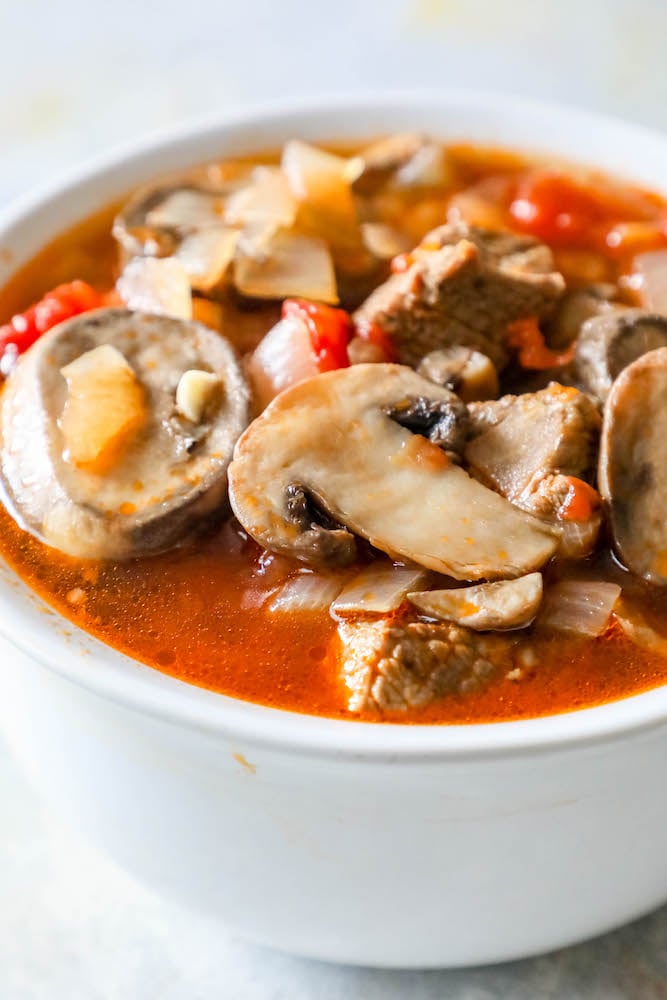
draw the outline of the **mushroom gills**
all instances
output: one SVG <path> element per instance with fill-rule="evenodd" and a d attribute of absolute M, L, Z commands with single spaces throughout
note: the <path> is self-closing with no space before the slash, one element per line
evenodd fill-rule
<path fill-rule="evenodd" d="M 650 351 L 667 346 L 667 317 L 637 309 L 613 309 L 587 320 L 583 325 L 576 345 L 575 358 L 575 368 L 578 380 L 584 389 L 603 403 L 609 394 L 614 380 L 630 363 Z"/>
<path fill-rule="evenodd" d="M 242 525 L 262 546 L 316 566 L 352 561 L 355 551 L 353 535 L 358 535 L 395 559 L 410 561 L 461 580 L 494 579 L 519 576 L 541 567 L 554 552 L 558 541 L 551 529 L 466 474 L 437 445 L 399 425 L 387 412 L 406 399 L 425 399 L 448 404 L 452 393 L 425 380 L 409 368 L 393 364 L 363 364 L 312 377 L 282 392 L 238 441 L 229 473 L 231 506 Z M 295 518 L 293 489 L 296 483 L 338 525 L 332 529 L 311 515 L 299 497 Z M 312 531 L 332 533 L 333 552 L 328 552 L 320 537 L 314 547 Z"/>

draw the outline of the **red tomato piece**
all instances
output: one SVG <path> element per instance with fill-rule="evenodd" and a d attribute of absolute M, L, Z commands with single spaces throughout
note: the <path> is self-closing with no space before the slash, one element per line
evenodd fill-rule
<path fill-rule="evenodd" d="M 599 494 L 592 486 L 576 477 L 568 477 L 568 492 L 558 512 L 559 518 L 563 520 L 580 521 L 588 520 L 601 506 L 601 499 Z"/>
<path fill-rule="evenodd" d="M 76 280 L 70 283 L 61 285 L 46 294 L 40 301 L 23 312 L 14 316 L 8 323 L 0 327 L 0 373 L 7 376 L 17 357 L 29 348 L 40 336 L 60 323 L 81 313 L 103 306 L 103 298 L 96 290 L 83 281 Z"/>
<path fill-rule="evenodd" d="M 554 367 L 559 367 L 569 363 L 574 355 L 574 344 L 562 352 L 555 352 L 546 345 L 536 318 L 531 317 L 517 320 L 508 325 L 508 345 L 516 350 L 519 363 L 524 368 L 534 370 L 547 370 Z"/>
<path fill-rule="evenodd" d="M 577 243 L 587 236 L 592 226 L 603 219 L 604 215 L 593 193 L 575 182 L 572 178 L 552 170 L 530 174 L 519 182 L 514 198 L 510 205 L 509 210 L 514 226 L 549 243 Z"/>
<path fill-rule="evenodd" d="M 318 368 L 321 373 L 349 366 L 347 346 L 354 332 L 350 316 L 346 311 L 323 304 L 301 299 L 287 299 L 283 302 L 282 311 L 283 318 L 296 317 L 303 321 L 309 330 L 313 350 L 317 359 Z"/>

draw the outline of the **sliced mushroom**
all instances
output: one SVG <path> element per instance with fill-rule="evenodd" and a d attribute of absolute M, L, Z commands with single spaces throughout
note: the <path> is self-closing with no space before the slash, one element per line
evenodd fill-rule
<path fill-rule="evenodd" d="M 612 313 L 619 307 L 613 300 L 619 292 L 615 285 L 600 283 L 570 290 L 563 295 L 549 324 L 548 343 L 551 348 L 557 350 L 566 348 L 576 340 L 584 323 L 595 316 Z"/>
<path fill-rule="evenodd" d="M 463 451 L 468 433 L 470 419 L 466 405 L 455 393 L 446 390 L 447 394 L 444 398 L 434 400 L 424 396 L 408 397 L 387 407 L 385 411 L 390 418 L 413 433 L 422 435 L 452 457 L 458 459 Z"/>
<path fill-rule="evenodd" d="M 314 566 L 349 561 L 355 553 L 354 532 L 389 554 L 464 580 L 518 576 L 544 565 L 558 543 L 551 530 L 466 474 L 433 443 L 400 425 L 387 414 L 404 400 L 423 398 L 443 403 L 451 394 L 401 365 L 365 364 L 316 376 L 282 392 L 239 440 L 229 473 L 231 505 L 243 526 L 263 547 L 290 555 Z M 298 517 L 294 517 L 293 502 L 298 500 Z"/>
<path fill-rule="evenodd" d="M 460 345 L 451 345 L 448 347 L 433 351 L 424 357 L 417 368 L 418 372 L 429 380 L 453 390 L 466 403 L 497 398 L 499 390 L 498 374 L 493 362 L 485 355 L 471 348 Z"/>
<path fill-rule="evenodd" d="M 477 631 L 518 629 L 528 626 L 534 619 L 539 609 L 543 590 L 541 573 L 532 573 L 514 580 L 505 580 L 463 588 L 409 593 L 408 598 L 412 604 L 429 617 L 452 622 Z"/>
<path fill-rule="evenodd" d="M 393 179 L 402 186 L 420 186 L 441 184 L 447 179 L 447 164 L 445 150 L 440 144 L 419 133 L 398 133 L 372 143 L 350 162 L 350 172 L 355 192 L 364 195 L 372 195 Z"/>
<path fill-rule="evenodd" d="M 222 197 L 224 190 L 180 178 L 157 186 L 144 187 L 135 194 L 120 211 L 113 223 L 113 235 L 120 245 L 126 257 L 146 256 L 166 256 L 174 252 L 182 238 L 190 233 L 212 225 L 221 225 L 224 205 Z"/>
<path fill-rule="evenodd" d="M 226 504 L 227 469 L 233 446 L 248 420 L 249 392 L 232 349 L 221 336 L 200 324 L 161 316 L 111 309 L 83 315 L 62 324 L 41 338 L 21 360 L 6 383 L 0 406 L 0 468 L 5 496 L 17 520 L 35 535 L 72 556 L 87 558 L 123 558 L 165 549 L 182 539 L 197 523 Z M 116 404 L 107 391 L 108 357 L 94 354 L 104 344 L 114 348 L 112 361 L 120 373 L 131 368 L 129 383 L 141 385 L 142 421 L 113 424 L 123 432 L 122 451 L 106 462 L 107 436 L 86 452 L 84 436 L 96 436 L 107 406 Z M 222 387 L 216 405 L 205 408 L 200 424 L 181 419 L 176 410 L 176 391 L 183 374 L 194 369 L 216 376 Z M 95 412 L 95 426 L 79 426 L 76 456 L 68 455 L 66 444 L 74 433 L 72 412 L 63 425 L 63 412 L 71 400 L 65 375 L 77 378 L 77 413 Z M 98 454 L 105 459 L 103 471 L 99 468 Z M 94 462 L 73 461 L 77 456 Z M 99 364 L 106 366 L 101 377 Z"/>
<path fill-rule="evenodd" d="M 600 493 L 607 505 L 615 547 L 620 557 L 629 570 L 656 584 L 667 584 L 667 398 L 667 348 L 661 348 L 645 354 L 623 370 L 614 383 L 605 403 L 598 474 Z"/>
<path fill-rule="evenodd" d="M 583 388 L 603 402 L 607 397 L 614 380 L 626 366 L 649 351 L 667 346 L 667 317 L 637 309 L 617 310 L 591 318 L 584 323 L 576 346 L 575 367 L 578 379 Z"/>

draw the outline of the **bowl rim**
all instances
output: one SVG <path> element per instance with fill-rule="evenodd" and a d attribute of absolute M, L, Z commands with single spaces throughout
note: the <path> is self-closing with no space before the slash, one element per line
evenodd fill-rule
<path fill-rule="evenodd" d="M 191 685 L 146 666 L 95 639 L 51 610 L 10 570 L 0 575 L 0 636 L 41 665 L 97 695 L 148 716 L 254 747 L 317 756 L 388 761 L 396 765 L 407 762 L 539 754 L 639 735 L 667 723 L 667 685 L 598 706 L 527 720 L 449 725 L 391 724 L 316 717 L 248 702 Z M 501 131 L 519 120 L 537 131 L 537 142 L 529 147 L 574 159 L 585 137 L 607 136 L 601 147 L 605 157 L 593 154 L 586 160 L 605 169 L 645 179 L 645 172 L 629 170 L 630 159 L 620 154 L 617 168 L 615 150 L 634 144 L 649 159 L 649 174 L 667 176 L 667 135 L 612 117 L 552 103 L 501 94 L 449 89 L 330 95 L 268 102 L 172 127 L 118 147 L 19 198 L 0 212 L 0 246 L 26 236 L 32 223 L 49 213 L 52 218 L 51 239 L 64 227 L 57 221 L 59 209 L 83 187 L 94 200 L 94 184 L 126 169 L 138 173 L 144 161 L 163 157 L 186 166 L 190 147 L 229 143 L 235 136 L 293 134 L 305 121 L 341 121 L 340 133 L 348 133 L 348 122 L 386 121 L 385 131 L 390 130 L 393 116 L 459 114 L 482 115 Z M 95 210 L 83 203 L 79 219 Z M 7 276 L 23 262 L 19 253 Z M 198 162 L 192 150 L 189 163 Z"/>

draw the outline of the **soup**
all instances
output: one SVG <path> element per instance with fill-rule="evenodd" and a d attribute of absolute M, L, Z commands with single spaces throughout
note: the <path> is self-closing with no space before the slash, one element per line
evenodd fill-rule
<path fill-rule="evenodd" d="M 61 236 L 16 275 L 2 293 L 2 355 L 0 552 L 36 592 L 80 627 L 146 664 L 186 681 L 242 699 L 305 713 L 371 721 L 461 723 L 533 717 L 603 703 L 660 685 L 667 679 L 667 540 L 662 420 L 667 379 L 667 208 L 661 196 L 582 168 L 410 134 L 390 137 L 352 149 L 320 149 L 295 140 L 275 156 L 219 162 L 155 182 Z"/>

